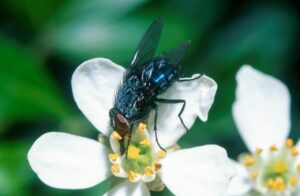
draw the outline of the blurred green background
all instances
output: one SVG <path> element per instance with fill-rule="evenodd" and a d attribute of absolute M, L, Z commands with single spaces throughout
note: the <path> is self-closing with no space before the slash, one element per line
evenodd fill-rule
<path fill-rule="evenodd" d="M 292 1 L 282 0 L 263 1 L 219 0 L 163 0 L 159 1 L 135 0 L 128 1 L 120 0 L 2 0 L 0 6 L 0 195 L 100 195 L 107 190 L 107 182 L 90 189 L 75 191 L 53 189 L 43 184 L 29 167 L 26 156 L 30 147 L 39 136 L 48 131 L 63 131 L 96 139 L 98 133 L 79 111 L 72 97 L 70 83 L 71 76 L 74 70 L 81 62 L 94 57 L 105 57 L 125 66 L 129 63 L 138 43 L 146 29 L 153 20 L 160 16 L 164 19 L 165 25 L 158 52 L 169 49 L 188 39 L 192 40 L 192 48 L 182 62 L 186 76 L 196 72 L 205 73 L 217 81 L 219 89 L 207 123 L 203 123 L 198 120 L 190 132 L 181 139 L 179 144 L 184 147 L 215 143 L 225 147 L 232 158 L 246 150 L 232 119 L 231 108 L 234 99 L 235 81 L 235 73 L 242 64 L 249 64 L 284 81 L 289 87 L 292 98 L 292 137 L 296 140 L 300 135 L 300 100 L 300 72 L 299 15 L 300 7 L 297 0 Z M 170 191 L 166 190 L 153 195 L 170 195 Z"/>

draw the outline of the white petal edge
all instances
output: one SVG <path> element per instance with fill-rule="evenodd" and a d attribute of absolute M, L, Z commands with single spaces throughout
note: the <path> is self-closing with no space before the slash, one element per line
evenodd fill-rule
<path fill-rule="evenodd" d="M 123 182 L 117 185 L 111 189 L 111 190 L 104 194 L 104 196 L 150 196 L 150 193 L 145 183 L 141 182 L 137 182 L 133 183 L 134 182 L 129 182 L 128 180 L 124 180 Z"/>
<path fill-rule="evenodd" d="M 228 196 L 237 196 L 246 195 L 246 193 L 250 191 L 251 187 L 251 183 L 250 180 L 249 175 L 245 167 L 237 162 L 233 160 L 231 160 L 232 163 L 236 169 L 236 174 L 232 179 L 225 195 Z"/>
<path fill-rule="evenodd" d="M 178 151 L 171 154 L 162 160 L 162 169 L 160 175 L 164 183 L 173 194 L 181 196 L 192 195 L 219 196 L 224 195 L 231 179 L 235 174 L 235 169 L 231 162 L 230 162 L 224 149 L 215 145 L 206 145 L 204 146 L 191 148 Z"/>
<path fill-rule="evenodd" d="M 269 75 L 263 73 L 255 69 L 248 65 L 244 65 L 239 70 L 236 76 L 237 84 L 236 95 L 236 99 L 233 105 L 233 117 L 239 132 L 245 143 L 250 151 L 254 152 L 257 147 L 263 148 L 267 148 L 271 145 L 275 144 L 281 146 L 289 133 L 290 127 L 290 95 L 286 86 L 279 80 Z"/>
<path fill-rule="evenodd" d="M 158 97 L 168 99 L 181 99 L 186 101 L 186 106 L 182 114 L 182 118 L 184 122 L 188 129 L 191 128 L 197 116 L 203 121 L 207 120 L 208 113 L 213 103 L 214 99 L 217 89 L 217 85 L 215 81 L 207 76 L 204 75 L 199 78 L 191 81 L 181 82 L 175 82 L 173 86 L 168 89 L 167 92 Z M 178 141 L 180 137 L 186 133 L 186 131 L 179 119 L 178 115 L 183 105 L 182 102 L 178 104 L 159 104 L 157 127 L 158 129 L 159 141 L 162 146 L 166 148 L 174 144 Z M 152 112 L 148 121 L 150 127 L 149 129 L 152 137 L 154 138 L 153 127 L 154 129 L 154 112 Z M 191 78 L 183 78 L 186 79 L 190 79 L 201 76 L 200 74 L 196 74 Z"/>
<path fill-rule="evenodd" d="M 106 179 L 111 174 L 109 168 L 109 162 L 107 158 L 108 150 L 105 146 L 93 140 L 65 133 L 55 132 L 49 132 L 38 138 L 32 146 L 28 153 L 27 157 L 31 167 L 41 180 L 46 184 L 52 187 L 64 189 L 81 189 L 91 187 Z"/>
<path fill-rule="evenodd" d="M 108 136 L 111 131 L 109 124 L 109 110 L 112 108 L 115 94 L 117 90 L 119 84 L 121 83 L 125 69 L 118 65 L 108 59 L 102 58 L 96 58 L 84 62 L 76 69 L 72 77 L 72 89 L 74 98 L 79 108 L 87 118 L 99 131 Z"/>

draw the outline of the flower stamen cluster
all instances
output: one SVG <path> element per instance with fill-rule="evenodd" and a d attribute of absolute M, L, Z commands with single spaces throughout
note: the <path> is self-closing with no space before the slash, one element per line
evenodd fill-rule
<path fill-rule="evenodd" d="M 140 123 L 133 134 L 132 138 L 127 150 L 127 158 L 126 153 L 120 154 L 120 141 L 126 147 L 129 138 L 126 134 L 124 139 L 115 131 L 111 134 L 110 141 L 112 148 L 115 152 L 108 154 L 109 159 L 112 164 L 111 168 L 111 172 L 118 177 L 127 178 L 131 182 L 136 182 L 140 180 L 144 182 L 149 182 L 154 181 L 156 177 L 156 173 L 159 172 L 162 167 L 160 160 L 166 157 L 167 153 L 161 150 L 155 151 L 154 145 L 151 142 L 150 137 L 147 130 L 147 125 L 143 123 Z"/>
<path fill-rule="evenodd" d="M 265 194 L 280 194 L 289 193 L 296 189 L 297 184 L 298 185 L 300 177 L 300 164 L 296 165 L 296 159 L 298 156 L 298 150 L 294 143 L 292 139 L 287 139 L 284 145 L 280 148 L 275 145 L 271 145 L 267 151 L 263 151 L 263 149 L 259 148 L 252 154 L 245 154 L 240 157 L 240 162 L 244 165 L 247 170 L 249 175 L 252 180 L 253 186 L 258 192 Z"/>

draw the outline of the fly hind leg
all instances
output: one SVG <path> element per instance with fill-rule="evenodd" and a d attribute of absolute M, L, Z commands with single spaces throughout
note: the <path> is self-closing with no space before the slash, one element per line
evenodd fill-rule
<path fill-rule="evenodd" d="M 157 123 L 158 111 L 158 107 L 155 103 L 154 110 L 155 110 L 154 121 L 154 130 L 156 142 L 159 148 L 164 151 L 166 152 L 166 151 L 160 144 L 158 140 L 157 127 Z"/>
<path fill-rule="evenodd" d="M 184 110 L 186 105 L 186 101 L 182 99 L 166 99 L 156 98 L 156 100 L 154 100 L 158 103 L 169 104 L 176 104 L 181 103 L 183 104 L 181 109 L 179 113 L 178 112 L 178 116 L 180 120 L 180 121 L 184 128 L 185 128 L 186 132 L 188 132 L 188 129 L 183 120 L 181 114 L 182 116 L 182 114 Z"/>
<path fill-rule="evenodd" d="M 184 82 L 196 80 L 202 77 L 202 75 L 198 75 L 200 76 L 197 76 L 193 78 L 186 78 L 184 79 L 180 78 L 176 81 L 179 82 Z"/>

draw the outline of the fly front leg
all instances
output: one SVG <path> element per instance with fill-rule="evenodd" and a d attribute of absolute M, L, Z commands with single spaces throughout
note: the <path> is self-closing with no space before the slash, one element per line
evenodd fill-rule
<path fill-rule="evenodd" d="M 129 136 L 128 140 L 125 151 L 126 151 L 126 156 L 125 156 L 127 160 L 128 154 L 128 148 L 130 144 L 132 136 L 133 126 L 132 124 L 130 127 L 129 134 L 128 138 Z"/>
<path fill-rule="evenodd" d="M 182 116 L 182 114 L 184 110 L 186 105 L 186 101 L 182 99 L 166 99 L 156 98 L 155 102 L 159 103 L 170 104 L 175 104 L 182 103 L 183 105 L 179 113 L 178 114 L 179 120 L 180 118 L 181 123 L 186 130 L 187 133 L 188 131 L 188 129 L 183 120 L 181 114 Z"/>

